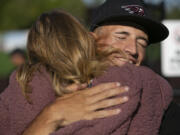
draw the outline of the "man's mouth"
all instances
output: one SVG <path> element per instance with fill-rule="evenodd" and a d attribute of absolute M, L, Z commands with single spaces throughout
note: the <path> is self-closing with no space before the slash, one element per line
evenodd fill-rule
<path fill-rule="evenodd" d="M 130 63 L 131 64 L 136 64 L 136 60 L 132 58 L 130 59 L 119 57 L 115 57 L 117 56 L 113 57 L 121 61 Z"/>

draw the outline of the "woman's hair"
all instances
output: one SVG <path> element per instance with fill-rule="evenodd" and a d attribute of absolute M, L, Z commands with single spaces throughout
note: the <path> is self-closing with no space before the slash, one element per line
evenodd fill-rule
<path fill-rule="evenodd" d="M 17 79 L 22 89 L 24 95 L 29 102 L 30 100 L 28 94 L 32 92 L 28 84 L 32 79 L 33 73 L 38 71 L 42 65 L 51 76 L 53 87 L 57 95 L 60 96 L 68 92 L 65 88 L 68 84 L 77 83 L 82 83 L 89 82 L 93 78 L 101 74 L 104 70 L 106 66 L 105 62 L 102 62 L 103 58 L 102 56 L 97 57 L 95 46 L 95 42 L 93 38 L 85 28 L 80 24 L 78 20 L 71 15 L 61 10 L 55 10 L 50 12 L 42 14 L 32 26 L 29 32 L 27 44 L 27 48 L 28 62 L 24 65 L 19 68 L 17 72 Z"/>

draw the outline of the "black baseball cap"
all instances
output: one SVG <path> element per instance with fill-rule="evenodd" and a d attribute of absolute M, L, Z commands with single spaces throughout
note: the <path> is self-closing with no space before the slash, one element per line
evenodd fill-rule
<path fill-rule="evenodd" d="M 131 26 L 136 27 L 144 31 L 149 37 L 149 44 L 150 44 L 162 41 L 163 40 L 168 37 L 169 33 L 167 27 L 160 22 L 157 21 L 152 18 L 144 4 L 145 3 L 141 0 L 106 0 L 103 4 L 96 8 L 96 9 L 92 17 L 92 23 L 90 29 L 92 31 L 93 31 L 98 27 L 103 25 L 110 24 L 115 22 L 115 24 Z"/>

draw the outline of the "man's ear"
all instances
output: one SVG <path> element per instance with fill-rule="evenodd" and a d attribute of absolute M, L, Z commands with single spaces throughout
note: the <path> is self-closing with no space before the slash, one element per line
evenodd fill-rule
<path fill-rule="evenodd" d="M 93 37 L 96 41 L 98 38 L 97 34 L 93 32 L 89 32 Z"/>

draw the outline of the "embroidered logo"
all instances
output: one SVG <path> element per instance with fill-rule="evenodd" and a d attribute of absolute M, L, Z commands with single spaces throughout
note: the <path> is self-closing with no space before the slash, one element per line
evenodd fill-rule
<path fill-rule="evenodd" d="M 122 9 L 123 7 L 123 9 L 131 14 L 136 14 L 140 16 L 144 16 L 145 14 L 143 9 L 142 6 L 136 5 L 124 5 L 126 6 L 121 6 Z"/>

